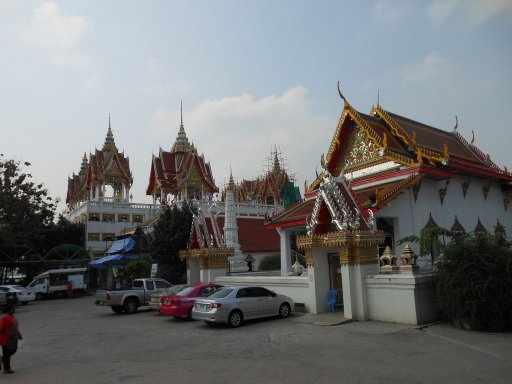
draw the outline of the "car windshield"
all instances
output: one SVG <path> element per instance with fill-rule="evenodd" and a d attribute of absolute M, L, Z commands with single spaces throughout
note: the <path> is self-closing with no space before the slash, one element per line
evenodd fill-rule
<path fill-rule="evenodd" d="M 26 288 L 22 286 L 18 285 L 15 285 L 11 287 L 18 290 L 25 290 Z"/>
<path fill-rule="evenodd" d="M 209 294 L 208 298 L 223 298 L 229 295 L 234 290 L 231 288 L 220 288 L 220 289 L 214 292 L 210 295 Z"/>
<path fill-rule="evenodd" d="M 173 286 L 167 290 L 167 293 L 170 294 L 175 294 L 179 292 L 185 288 L 187 286 L 181 286 L 177 285 L 179 286 Z"/>

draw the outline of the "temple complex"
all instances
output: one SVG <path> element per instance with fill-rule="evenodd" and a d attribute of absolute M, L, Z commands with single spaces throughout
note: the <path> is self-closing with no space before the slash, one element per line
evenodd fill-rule
<path fill-rule="evenodd" d="M 216 278 L 217 282 L 225 284 L 258 284 L 287 295 L 313 313 L 325 312 L 324 303 L 329 291 L 335 292 L 336 304 L 343 307 L 345 317 L 360 320 L 370 319 L 411 324 L 427 323 L 438 319 L 431 263 L 423 257 L 418 259 L 419 243 L 398 244 L 398 240 L 414 235 L 419 236 L 422 230 L 438 226 L 459 233 L 495 233 L 505 237 L 512 227 L 511 203 L 512 197 L 512 174 L 495 163 L 475 145 L 475 138 L 468 142 L 457 130 L 457 120 L 452 130 L 444 131 L 388 111 L 379 105 L 373 106 L 368 114 L 357 111 L 339 91 L 343 107 L 339 121 L 325 155 L 320 156 L 322 171 L 312 183 L 305 183 L 305 199 L 268 218 L 267 228 L 278 230 L 281 241 L 281 277 L 254 277 L 251 281 L 231 276 Z M 292 237 L 296 247 L 304 252 L 307 263 L 306 276 L 294 276 L 292 268 Z"/>
<path fill-rule="evenodd" d="M 114 241 L 117 235 L 128 228 L 139 225 L 155 215 L 160 210 L 160 205 L 132 203 L 130 192 L 133 180 L 128 157 L 118 150 L 113 135 L 109 115 L 109 124 L 104 144 L 101 150 L 97 149 L 88 157 L 84 154 L 79 172 L 68 178 L 68 188 L 66 200 L 68 211 L 67 218 L 72 222 L 85 224 L 86 233 L 85 248 L 91 252 L 94 257 L 102 256 Z"/>

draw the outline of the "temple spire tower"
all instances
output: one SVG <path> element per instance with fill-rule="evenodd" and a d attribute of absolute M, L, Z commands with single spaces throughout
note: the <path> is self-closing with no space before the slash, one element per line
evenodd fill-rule
<path fill-rule="evenodd" d="M 230 169 L 230 179 L 226 190 L 225 205 L 225 213 L 224 232 L 226 247 L 235 249 L 235 254 L 229 257 L 230 269 L 231 272 L 248 272 L 248 267 L 246 262 L 244 259 L 238 239 L 238 228 L 236 218 L 236 212 L 234 196 L 234 192 L 235 184 L 233 178 L 232 172 Z"/>

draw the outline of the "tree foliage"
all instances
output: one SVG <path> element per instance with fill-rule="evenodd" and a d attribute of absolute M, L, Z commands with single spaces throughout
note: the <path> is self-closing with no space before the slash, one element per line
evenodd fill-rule
<path fill-rule="evenodd" d="M 479 330 L 499 331 L 508 329 L 512 329 L 512 251 L 502 237 L 480 234 L 473 237 L 465 236 L 456 237 L 446 247 L 443 254 L 437 261 L 435 265 L 438 278 L 438 295 L 439 305 L 444 314 L 455 326 Z"/>
<path fill-rule="evenodd" d="M 183 261 L 179 257 L 179 251 L 185 249 L 189 240 L 193 214 L 190 205 L 186 202 L 182 202 L 179 207 L 176 203 L 171 207 L 166 207 L 161 214 L 154 228 L 151 239 L 150 248 L 153 261 L 158 263 L 158 275 L 173 282 L 181 282 L 185 268 Z"/>
<path fill-rule="evenodd" d="M 281 259 L 280 254 L 271 254 L 273 255 L 268 255 L 262 258 L 259 264 L 258 269 L 261 271 L 279 270 L 281 267 Z"/>
<path fill-rule="evenodd" d="M 4 158 L 3 154 L 0 154 L 0 244 L 20 244 L 35 247 L 44 240 L 42 228 L 50 224 L 54 217 L 56 204 L 48 194 L 47 189 L 43 188 L 43 184 L 37 184 L 32 181 L 32 175 L 23 171 L 22 166 L 29 167 L 30 163 L 26 162 L 22 164 L 18 161 Z"/>

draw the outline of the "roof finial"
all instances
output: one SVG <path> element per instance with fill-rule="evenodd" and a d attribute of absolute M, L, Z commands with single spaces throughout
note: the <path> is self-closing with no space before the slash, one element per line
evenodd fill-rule
<path fill-rule="evenodd" d="M 473 146 L 475 139 L 475 135 L 473 129 L 472 132 L 472 138 L 471 143 Z"/>
<path fill-rule="evenodd" d="M 346 99 L 342 93 L 340 89 L 340 84 L 339 80 L 337 84 L 338 90 L 338 91 L 340 98 L 344 100 L 345 102 L 346 100 Z"/>
<path fill-rule="evenodd" d="M 111 129 L 111 115 L 109 111 L 109 129 Z"/>
<path fill-rule="evenodd" d="M 453 131 L 455 132 L 457 130 L 458 126 L 458 119 L 456 115 L 455 117 L 455 125 Z"/>
<path fill-rule="evenodd" d="M 380 106 L 379 100 L 380 102 L 379 98 L 380 100 L 380 89 L 378 89 L 377 102 L 377 106 Z"/>
<path fill-rule="evenodd" d="M 183 121 L 182 106 L 182 99 L 181 101 L 180 114 L 181 120 L 180 127 L 183 127 Z"/>

